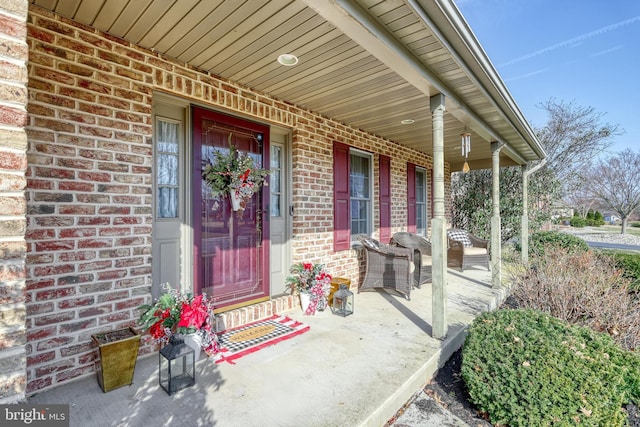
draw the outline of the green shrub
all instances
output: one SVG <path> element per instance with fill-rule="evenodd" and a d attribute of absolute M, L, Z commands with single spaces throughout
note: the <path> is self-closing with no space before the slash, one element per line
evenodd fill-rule
<path fill-rule="evenodd" d="M 595 211 L 594 216 L 594 220 L 598 222 L 602 221 L 604 224 L 604 217 L 602 213 L 598 211 Z"/>
<path fill-rule="evenodd" d="M 481 411 L 487 412 L 493 424 L 516 426 L 567 426 L 576 424 L 618 426 L 625 425 L 626 415 L 622 408 L 625 403 L 637 402 L 640 395 L 640 358 L 637 354 L 623 351 L 605 334 L 597 333 L 587 328 L 574 326 L 545 314 L 532 310 L 499 310 L 491 313 L 485 313 L 475 319 L 471 326 L 463 348 L 461 372 L 471 399 Z"/>
<path fill-rule="evenodd" d="M 633 222 L 629 225 L 632 227 L 640 227 L 640 222 Z"/>
<path fill-rule="evenodd" d="M 570 223 L 571 227 L 581 228 L 585 227 L 587 223 L 587 221 L 584 217 L 575 216 L 571 218 Z"/>
<path fill-rule="evenodd" d="M 532 234 L 529 239 L 529 250 L 532 255 L 539 255 L 544 254 L 545 249 L 558 248 L 563 248 L 571 252 L 585 252 L 589 250 L 589 247 L 584 240 L 576 236 L 570 234 L 553 231 L 541 231 Z M 521 250 L 521 246 L 518 244 L 516 249 Z"/>
<path fill-rule="evenodd" d="M 604 217 L 599 211 L 595 211 L 592 225 L 597 226 L 602 226 L 605 224 Z"/>
<path fill-rule="evenodd" d="M 640 253 L 636 253 L 615 251 L 602 251 L 612 257 L 616 267 L 622 270 L 622 276 L 630 280 L 630 289 L 636 292 L 640 292 Z"/>
<path fill-rule="evenodd" d="M 598 211 L 589 210 L 586 216 L 586 225 L 591 226 L 600 226 L 604 225 L 604 218 L 602 214 Z"/>

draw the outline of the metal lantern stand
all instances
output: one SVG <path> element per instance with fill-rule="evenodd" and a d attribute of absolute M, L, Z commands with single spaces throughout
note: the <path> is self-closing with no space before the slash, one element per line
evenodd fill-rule
<path fill-rule="evenodd" d="M 331 306 L 332 313 L 345 317 L 353 313 L 354 307 L 354 293 L 348 290 L 346 285 L 341 284 L 339 290 L 333 294 L 333 300 Z"/>
<path fill-rule="evenodd" d="M 163 348 L 159 351 L 159 385 L 170 395 L 179 390 L 195 384 L 195 351 L 181 340 L 172 336 L 168 345 Z"/>

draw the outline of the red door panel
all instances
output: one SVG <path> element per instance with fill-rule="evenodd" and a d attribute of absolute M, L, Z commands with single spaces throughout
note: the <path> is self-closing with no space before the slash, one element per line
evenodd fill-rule
<path fill-rule="evenodd" d="M 194 193 L 194 274 L 197 292 L 205 291 L 212 296 L 217 310 L 251 303 L 269 298 L 269 272 L 263 269 L 268 265 L 268 251 L 263 250 L 268 244 L 268 218 L 264 204 L 269 200 L 268 186 L 264 186 L 248 203 L 241 214 L 232 211 L 229 196 L 213 197 L 200 176 L 208 158 L 213 158 L 216 150 L 227 150 L 232 143 L 239 151 L 249 153 L 260 168 L 268 162 L 268 152 L 269 130 L 266 126 L 195 107 L 193 111 L 194 167 L 193 181 Z"/>

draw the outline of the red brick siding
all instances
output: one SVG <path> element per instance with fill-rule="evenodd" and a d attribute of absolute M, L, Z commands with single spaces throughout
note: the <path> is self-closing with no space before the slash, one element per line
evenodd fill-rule
<path fill-rule="evenodd" d="M 1 309 L 0 338 L 0 404 L 22 402 L 26 397 L 27 376 L 26 371 L 26 319 L 28 315 L 26 304 L 26 247 L 25 240 L 27 203 L 24 191 L 27 184 L 25 173 L 27 166 L 27 138 L 24 128 L 27 118 L 27 68 L 28 52 L 26 38 L 28 0 L 14 0 L 0 3 L 0 303 Z"/>
<path fill-rule="evenodd" d="M 429 157 L 224 80 L 203 73 L 100 32 L 31 6 L 28 19 L 29 71 L 28 137 L 29 141 L 27 242 L 28 246 L 27 296 L 28 306 L 28 392 L 32 392 L 92 371 L 96 352 L 89 344 L 91 333 L 136 324 L 138 304 L 150 302 L 151 270 L 152 96 L 156 89 L 223 110 L 292 129 L 293 169 L 293 262 L 304 260 L 324 263 L 335 276 L 349 277 L 356 286 L 361 273 L 355 250 L 333 253 L 332 141 L 391 157 L 392 233 L 406 228 L 406 164 L 408 160 L 430 169 L 432 165 Z M 298 302 L 288 297 L 224 313 L 218 320 L 220 326 L 233 326 L 292 308 Z M 146 336 L 141 350 L 143 354 L 154 350 Z"/>

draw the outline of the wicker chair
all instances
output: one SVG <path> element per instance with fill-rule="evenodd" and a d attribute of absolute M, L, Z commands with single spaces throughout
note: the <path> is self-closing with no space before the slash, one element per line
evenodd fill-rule
<path fill-rule="evenodd" d="M 414 252 L 414 266 L 415 264 L 414 281 L 416 287 L 420 288 L 421 285 L 425 283 L 431 283 L 432 279 L 432 272 L 431 243 L 425 238 L 409 232 L 398 232 L 393 235 L 392 240 L 392 244 L 402 247 L 412 249 Z"/>
<path fill-rule="evenodd" d="M 399 247 L 395 247 L 381 244 L 376 240 L 365 236 L 357 236 L 365 251 L 366 257 L 366 267 L 364 280 L 357 291 L 380 288 L 392 289 L 406 296 L 410 300 L 410 292 L 413 284 L 414 258 L 413 250 Z"/>
<path fill-rule="evenodd" d="M 490 271 L 490 262 L 489 241 L 484 239 L 479 238 L 464 230 L 458 229 L 447 229 L 448 245 L 448 249 L 447 254 L 449 267 L 459 267 L 461 272 L 468 267 L 475 265 L 483 265 Z"/>

